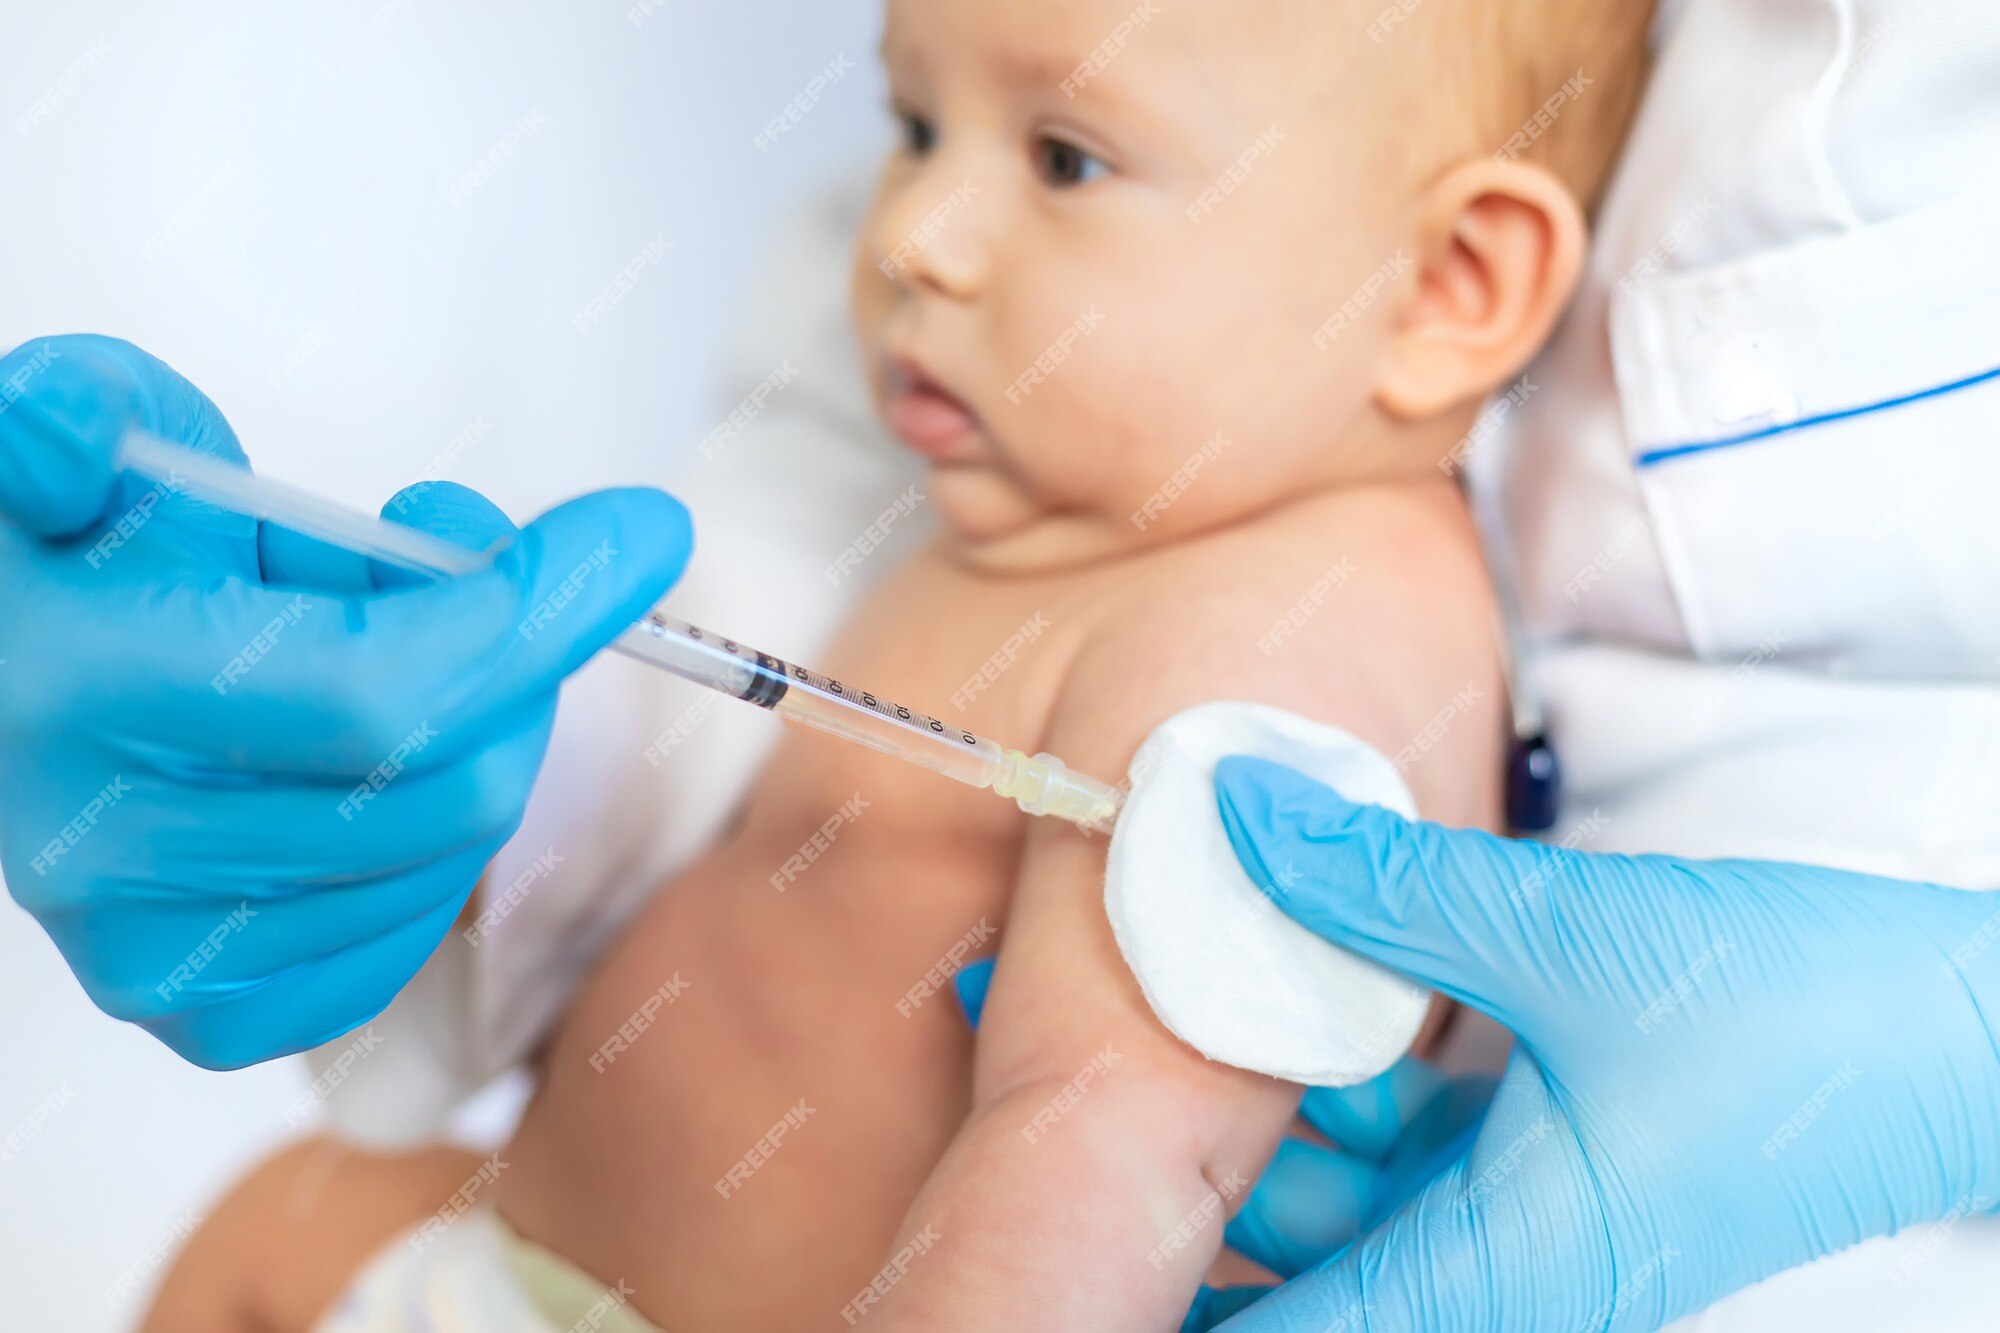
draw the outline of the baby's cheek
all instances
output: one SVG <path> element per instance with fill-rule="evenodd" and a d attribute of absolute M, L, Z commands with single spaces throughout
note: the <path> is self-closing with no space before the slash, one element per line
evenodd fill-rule
<path fill-rule="evenodd" d="M 1036 454 L 1051 491 L 1074 502 L 1121 493 L 1143 475 L 1158 471 L 1153 455 L 1169 456 L 1177 445 L 1166 395 L 1171 392 L 1169 364 L 1131 316 L 1114 321 L 1108 314 L 1099 328 L 1079 342 L 1028 408 L 1020 423 L 1029 436 L 1021 443 Z M 1168 438 L 1165 447 L 1154 447 L 1164 433 Z"/>
<path fill-rule="evenodd" d="M 1227 443 L 1218 448 L 1210 443 L 1223 435 L 1205 405 L 1164 387 L 1156 389 L 1140 386 L 1123 398 L 1129 409 L 1102 419 L 1094 436 L 1096 457 L 1088 465 L 1098 507 L 1126 538 L 1153 530 L 1168 509 L 1192 506 L 1205 478 L 1212 482 L 1216 469 L 1227 463 Z"/>
<path fill-rule="evenodd" d="M 1164 519 L 1164 525 L 1181 531 L 1229 518 L 1249 497 L 1266 489 L 1272 480 L 1267 444 L 1271 385 L 1236 352 L 1176 329 L 1166 336 L 1148 339 L 1121 371 L 1119 388 L 1094 401 L 1094 471 L 1111 508 L 1142 533 Z"/>
<path fill-rule="evenodd" d="M 1252 444 L 1257 432 L 1217 389 L 1232 376 L 1233 367 L 1207 363 L 1206 353 L 1186 351 L 1167 340 L 1138 339 L 1107 366 L 1102 377 L 1089 383 L 1069 412 L 1070 448 L 1050 459 L 1071 502 L 1089 507 L 1126 539 L 1204 528 L 1237 506 L 1244 487 L 1259 470 Z"/>
<path fill-rule="evenodd" d="M 893 303 L 893 288 L 891 283 L 876 267 L 864 242 L 854 254 L 850 276 L 850 321 L 861 347 L 871 364 L 869 368 L 872 377 L 873 352 L 880 347 L 882 335 Z"/>

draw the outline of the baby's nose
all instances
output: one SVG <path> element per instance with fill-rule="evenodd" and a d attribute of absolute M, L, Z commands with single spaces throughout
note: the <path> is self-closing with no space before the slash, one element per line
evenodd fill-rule
<path fill-rule="evenodd" d="M 921 285 L 958 300 L 976 296 L 984 284 L 992 257 L 983 233 L 986 191 L 972 175 L 928 169 L 910 178 L 880 210 L 873 238 L 881 271 L 899 285 Z"/>

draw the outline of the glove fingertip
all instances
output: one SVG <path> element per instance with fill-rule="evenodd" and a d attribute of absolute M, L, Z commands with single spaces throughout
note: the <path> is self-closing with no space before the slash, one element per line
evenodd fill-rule
<path fill-rule="evenodd" d="M 1275 841 L 1271 818 L 1270 792 L 1265 783 L 1266 771 L 1276 767 L 1267 761 L 1246 756 L 1227 756 L 1216 763 L 1215 780 L 1219 812 L 1233 850 L 1255 884 L 1268 894 L 1276 885 L 1266 853 L 1266 845 Z"/>
<path fill-rule="evenodd" d="M 687 510 L 669 495 L 648 488 L 594 492 L 560 505 L 528 524 L 495 556 L 490 570 L 453 581 L 434 597 L 422 591 L 400 611 L 408 619 L 431 616 L 442 598 L 461 608 L 460 624 L 479 627 L 462 635 L 461 651 L 501 670 L 483 678 L 484 709 L 492 714 L 545 695 L 633 626 L 681 575 L 693 540 Z M 460 495 L 464 510 L 479 511 L 468 496 Z"/>
<path fill-rule="evenodd" d="M 953 979 L 955 994 L 969 1025 L 976 1030 L 980 1024 L 991 981 L 996 960 L 987 957 L 964 966 Z"/>
<path fill-rule="evenodd" d="M 108 509 L 117 475 L 115 461 L 125 433 L 143 418 L 140 390 L 109 340 L 83 335 L 33 340 L 0 357 L 0 380 L 11 388 L 0 421 L 0 514 L 33 535 L 49 538 L 69 536 L 91 527 Z"/>
<path fill-rule="evenodd" d="M 380 514 L 384 520 L 418 530 L 474 552 L 486 552 L 510 540 L 520 531 L 499 506 L 475 489 L 449 481 L 423 481 L 401 489 L 384 504 Z M 376 561 L 372 567 L 376 586 L 386 590 L 428 581 L 423 575 Z"/>
<path fill-rule="evenodd" d="M 498 505 L 476 490 L 455 482 L 437 480 L 417 482 L 400 490 L 385 503 L 380 511 L 382 519 L 425 532 L 475 550 L 484 550 L 495 541 L 515 534 L 519 530 Z"/>
<path fill-rule="evenodd" d="M 1224 1239 L 1234 1250 L 1287 1280 L 1319 1263 L 1357 1234 L 1364 1209 L 1378 1188 L 1379 1167 L 1361 1157 L 1301 1139 L 1285 1138 L 1280 1144 L 1237 1216 L 1228 1222 Z"/>
<path fill-rule="evenodd" d="M 464 535 L 464 543 L 481 549 L 496 536 L 509 536 L 519 531 L 503 509 L 470 486 L 444 480 L 420 480 L 403 487 L 382 504 L 382 519 L 453 540 Z"/>
<path fill-rule="evenodd" d="M 1215 774 L 1218 808 L 1229 843 L 1254 884 L 1288 912 L 1300 903 L 1295 891 L 1305 884 L 1339 879 L 1326 873 L 1327 858 L 1339 849 L 1332 846 L 1347 818 L 1358 809 L 1331 790 L 1282 765 L 1249 756 L 1227 756 L 1218 762 Z"/>
<path fill-rule="evenodd" d="M 1351 1153 L 1376 1161 L 1385 1159 L 1410 1122 L 1447 1083 L 1444 1074 L 1414 1056 L 1406 1056 L 1387 1072 L 1365 1083 L 1349 1087 L 1308 1089 L 1302 1101 L 1301 1114 L 1309 1123 Z"/>
<path fill-rule="evenodd" d="M 694 551 L 693 519 L 683 503 L 665 492 L 650 488 L 621 488 L 586 497 L 604 512 L 605 526 L 629 560 L 627 576 L 635 586 L 648 588 L 647 604 L 661 597 L 680 578 Z"/>
<path fill-rule="evenodd" d="M 519 571 L 533 581 L 533 592 L 546 610 L 522 632 L 532 640 L 548 634 L 569 647 L 564 673 L 638 619 L 678 581 L 693 547 L 692 523 L 684 505 L 662 492 L 643 487 L 595 492 L 559 506 L 529 525 L 515 549 L 524 551 L 526 563 Z"/>
<path fill-rule="evenodd" d="M 1369 832 L 1377 819 L 1398 817 L 1379 806 L 1352 802 L 1338 791 L 1283 764 L 1249 755 L 1229 755 L 1218 761 L 1215 772 L 1218 799 L 1226 820 L 1233 816 L 1250 832 L 1266 840 L 1285 838 L 1324 843 L 1351 832 Z"/>
<path fill-rule="evenodd" d="M 1383 807 L 1352 802 L 1337 791 L 1277 762 L 1246 756 L 1228 756 L 1218 762 L 1215 775 L 1219 813 L 1233 850 L 1256 886 L 1297 922 L 1331 939 L 1342 935 L 1350 924 L 1337 905 L 1357 906 L 1371 896 L 1381 875 L 1382 851 L 1408 822 Z"/>

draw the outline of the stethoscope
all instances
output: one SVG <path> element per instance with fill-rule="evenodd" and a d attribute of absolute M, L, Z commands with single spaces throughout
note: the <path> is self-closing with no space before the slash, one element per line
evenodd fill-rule
<path fill-rule="evenodd" d="M 1559 818 L 1562 794 L 1562 771 L 1549 736 L 1542 702 L 1525 669 L 1525 640 L 1519 613 L 1510 590 L 1501 590 L 1502 670 L 1510 698 L 1512 735 L 1505 771 L 1505 813 L 1510 829 L 1523 835 L 1549 832 Z"/>
<path fill-rule="evenodd" d="M 1501 572 L 1507 549 L 1493 521 L 1474 504 L 1476 524 L 1485 552 L 1498 611 L 1502 674 L 1511 704 L 1511 738 L 1505 767 L 1504 812 L 1509 828 L 1517 834 L 1543 834 L 1558 822 L 1562 798 L 1562 770 L 1550 737 L 1543 702 L 1527 668 L 1528 655 L 1523 613 L 1512 581 Z"/>

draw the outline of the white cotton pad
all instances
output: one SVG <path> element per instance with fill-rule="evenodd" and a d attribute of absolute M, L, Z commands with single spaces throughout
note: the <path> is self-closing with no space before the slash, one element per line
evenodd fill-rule
<path fill-rule="evenodd" d="M 1132 761 L 1132 787 L 1115 827 L 1107 868 L 1106 905 L 1117 943 L 1156 1015 L 1176 1036 L 1212 1060 L 1309 1085 L 1344 1086 L 1364 1081 L 1391 1067 L 1415 1039 L 1428 1011 L 1429 991 L 1367 960 L 1332 945 L 1286 918 L 1253 883 L 1233 853 L 1219 813 L 1212 775 L 1222 757 L 1244 754 L 1285 764 L 1331 787 L 1353 802 L 1379 805 L 1413 818 L 1414 802 L 1392 763 L 1345 731 L 1264 706 L 1222 701 L 1185 710 L 1155 730 Z"/>

